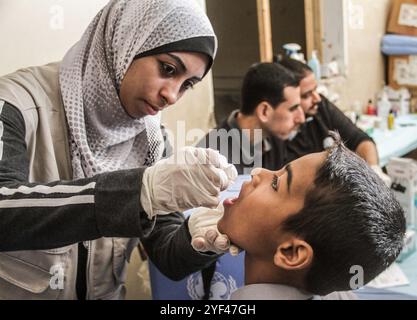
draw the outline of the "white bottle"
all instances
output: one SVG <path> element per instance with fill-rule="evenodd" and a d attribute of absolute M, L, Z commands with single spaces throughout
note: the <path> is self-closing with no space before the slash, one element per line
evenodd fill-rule
<path fill-rule="evenodd" d="M 295 43 L 286 43 L 288 44 L 284 44 L 283 47 L 285 49 L 286 53 L 287 56 L 292 59 L 300 61 L 304 63 L 306 63 L 305 59 L 304 58 L 304 54 L 298 51 L 300 51 L 301 50 L 301 46 L 299 44 Z"/>
<path fill-rule="evenodd" d="M 316 79 L 318 82 L 321 78 L 321 66 L 320 62 L 318 58 L 317 52 L 318 51 L 314 50 L 312 51 L 312 55 L 308 63 L 309 67 L 312 69 Z"/>
<path fill-rule="evenodd" d="M 388 95 L 386 91 L 387 90 L 384 90 L 380 92 L 377 102 L 377 112 L 378 116 L 381 120 L 381 125 L 382 123 L 381 129 L 387 129 L 387 125 L 388 117 L 392 108 Z"/>

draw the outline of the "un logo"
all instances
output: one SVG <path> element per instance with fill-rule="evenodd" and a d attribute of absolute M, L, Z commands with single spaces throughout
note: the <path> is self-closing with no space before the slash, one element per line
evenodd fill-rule
<path fill-rule="evenodd" d="M 211 283 L 209 300 L 229 300 L 232 293 L 237 290 L 237 287 L 235 279 L 229 275 L 228 279 L 222 274 L 218 272 L 215 272 Z M 192 300 L 200 300 L 203 298 L 204 294 L 203 280 L 202 279 L 201 273 L 195 273 L 190 276 L 187 280 L 187 291 Z"/>

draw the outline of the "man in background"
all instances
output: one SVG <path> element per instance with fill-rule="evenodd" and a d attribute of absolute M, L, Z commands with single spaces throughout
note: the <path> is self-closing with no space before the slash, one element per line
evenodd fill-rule
<path fill-rule="evenodd" d="M 305 114 L 306 120 L 305 125 L 301 126 L 299 131 L 293 139 L 285 142 L 285 163 L 311 153 L 322 151 L 331 146 L 333 142 L 329 135 L 329 131 L 337 131 L 348 148 L 356 153 L 367 162 L 376 173 L 389 185 L 390 183 L 390 178 L 384 174 L 379 166 L 379 160 L 376 146 L 371 137 L 353 124 L 351 120 L 347 117 L 333 104 L 328 99 L 317 92 L 317 80 L 311 68 L 307 65 L 294 59 L 285 58 L 278 63 L 292 72 L 296 79 L 300 87 L 301 106 Z"/>
<path fill-rule="evenodd" d="M 274 63 L 261 63 L 251 66 L 244 77 L 241 93 L 241 104 L 240 109 L 233 111 L 223 123 L 211 131 L 198 143 L 199 147 L 209 148 L 217 150 L 227 158 L 229 163 L 235 164 L 239 174 L 249 174 L 254 167 L 261 167 L 273 170 L 280 168 L 284 163 L 283 141 L 292 135 L 305 121 L 304 113 L 300 106 L 300 91 L 298 82 L 292 74 L 286 68 Z"/>

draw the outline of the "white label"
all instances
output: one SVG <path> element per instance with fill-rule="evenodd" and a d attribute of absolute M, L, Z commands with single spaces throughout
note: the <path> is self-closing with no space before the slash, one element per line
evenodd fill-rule
<path fill-rule="evenodd" d="M 411 55 L 413 56 L 409 56 L 409 60 L 408 60 L 410 65 L 415 66 L 417 66 L 417 56 L 415 55 Z"/>
<path fill-rule="evenodd" d="M 394 80 L 400 85 L 404 85 L 417 86 L 417 61 L 416 56 L 411 56 L 408 63 L 406 60 L 397 60 L 395 61 L 394 70 Z"/>
<path fill-rule="evenodd" d="M 408 64 L 406 61 L 402 60 L 397 60 L 395 61 L 394 70 L 394 80 L 400 85 L 407 85 L 408 83 Z"/>
<path fill-rule="evenodd" d="M 398 20 L 398 24 L 404 26 L 417 27 L 417 6 L 412 4 L 402 4 L 400 8 L 399 18 Z"/>

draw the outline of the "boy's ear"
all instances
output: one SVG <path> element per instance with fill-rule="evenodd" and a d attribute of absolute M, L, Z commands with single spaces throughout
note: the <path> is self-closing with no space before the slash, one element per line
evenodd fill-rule
<path fill-rule="evenodd" d="M 276 266 L 285 270 L 300 270 L 307 269 L 311 264 L 313 260 L 314 253 L 312 247 L 308 243 L 303 240 L 297 238 L 293 238 L 289 240 L 284 242 L 279 245 L 274 256 L 274 263 Z"/>
<path fill-rule="evenodd" d="M 261 123 L 265 123 L 268 122 L 271 117 L 273 110 L 272 106 L 267 102 L 264 101 L 264 102 L 259 103 L 255 110 L 256 115 Z"/>

